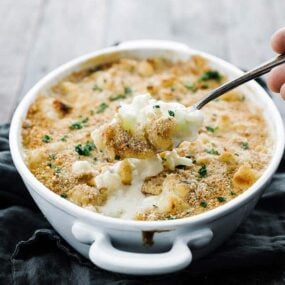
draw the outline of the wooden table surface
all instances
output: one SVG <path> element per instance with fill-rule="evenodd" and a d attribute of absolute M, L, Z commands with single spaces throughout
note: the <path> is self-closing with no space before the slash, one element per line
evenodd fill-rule
<path fill-rule="evenodd" d="M 8 122 L 16 105 L 24 94 L 43 76 L 53 69 L 73 58 L 88 52 L 110 45 L 118 41 L 146 38 L 169 39 L 183 42 L 194 48 L 203 50 L 225 59 L 242 68 L 247 69 L 261 63 L 273 55 L 270 47 L 269 40 L 272 33 L 281 26 L 285 26 L 285 0 L 279 0 L 214 0 L 77 0 L 27 0 L 23 1 L 11 0 L 1 0 L 0 9 L 0 123 Z"/>
<path fill-rule="evenodd" d="M 14 109 L 21 98 L 34 83 L 51 70 L 75 57 L 94 50 L 111 45 L 118 41 L 148 38 L 175 40 L 183 42 L 194 48 L 208 52 L 220 57 L 244 69 L 248 69 L 257 65 L 273 56 L 269 42 L 272 33 L 277 29 L 285 25 L 285 0 L 279 0 L 142 0 L 27 0 L 23 1 L 15 0 L 1 0 L 0 9 L 0 123 L 9 122 Z M 276 94 L 275 99 L 285 115 L 284 103 Z M 285 282 L 283 272 L 276 273 L 272 284 L 280 284 L 275 282 L 278 275 Z M 252 279 L 264 274 L 264 270 L 253 274 Z M 251 284 L 264 284 L 254 282 Z"/>

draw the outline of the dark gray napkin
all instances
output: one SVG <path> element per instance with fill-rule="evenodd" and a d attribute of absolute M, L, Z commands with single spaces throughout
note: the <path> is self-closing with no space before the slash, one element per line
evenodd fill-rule
<path fill-rule="evenodd" d="M 195 262 L 188 268 L 180 272 L 170 275 L 151 277 L 140 277 L 123 275 L 107 272 L 98 268 L 75 252 L 51 227 L 32 200 L 15 169 L 10 156 L 8 141 L 8 125 L 2 125 L 0 129 L 0 284 L 122 284 L 257 284 L 285 284 L 285 174 L 284 159 L 270 186 L 251 215 L 225 243 L 213 253 Z"/>

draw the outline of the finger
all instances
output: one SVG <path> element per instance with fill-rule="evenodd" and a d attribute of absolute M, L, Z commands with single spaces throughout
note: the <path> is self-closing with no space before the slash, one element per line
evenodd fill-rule
<path fill-rule="evenodd" d="M 285 65 L 281 65 L 277 67 L 276 67 L 270 71 L 267 80 L 268 87 L 274 92 L 280 92 L 281 87 L 285 82 Z"/>
<path fill-rule="evenodd" d="M 283 84 L 281 88 L 280 93 L 283 99 L 285 100 L 285 84 Z"/>
<path fill-rule="evenodd" d="M 285 27 L 276 31 L 273 35 L 271 39 L 271 45 L 273 50 L 278 53 L 284 53 L 285 51 Z"/>

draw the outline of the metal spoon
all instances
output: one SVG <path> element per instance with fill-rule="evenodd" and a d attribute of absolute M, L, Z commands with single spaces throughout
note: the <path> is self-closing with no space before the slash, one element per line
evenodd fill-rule
<path fill-rule="evenodd" d="M 215 99 L 225 93 L 249 81 L 267 73 L 273 68 L 283 63 L 285 63 L 285 54 L 282 54 L 271 60 L 245 73 L 241 76 L 218 87 L 207 94 L 201 99 L 193 105 L 191 107 L 192 110 L 198 109 L 199 110 L 200 109 L 209 102 Z"/>

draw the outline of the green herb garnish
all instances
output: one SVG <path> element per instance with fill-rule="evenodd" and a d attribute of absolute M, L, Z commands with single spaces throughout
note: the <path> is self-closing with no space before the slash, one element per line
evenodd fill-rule
<path fill-rule="evenodd" d="M 120 94 L 118 95 L 109 97 L 110 102 L 111 101 L 114 101 L 122 99 L 125 99 L 127 97 L 124 95 Z"/>
<path fill-rule="evenodd" d="M 249 148 L 248 142 L 242 142 L 241 145 L 242 149 L 246 150 L 250 149 Z"/>
<path fill-rule="evenodd" d="M 209 150 L 205 150 L 206 153 L 214 155 L 219 155 L 219 152 L 213 148 Z"/>
<path fill-rule="evenodd" d="M 98 107 L 96 111 L 97 114 L 102 113 L 108 108 L 108 105 L 107 104 L 103 102 L 104 103 L 101 103 Z"/>
<path fill-rule="evenodd" d="M 214 80 L 219 81 L 222 79 L 222 75 L 217 71 L 213 70 L 210 70 L 202 74 L 199 78 L 200 81 Z"/>
<path fill-rule="evenodd" d="M 115 155 L 115 160 L 120 160 L 120 156 L 119 155 Z"/>
<path fill-rule="evenodd" d="M 206 126 L 206 130 L 213 133 L 218 129 L 218 127 Z"/>
<path fill-rule="evenodd" d="M 55 166 L 54 170 L 55 169 L 54 171 L 56 175 L 59 175 L 61 172 L 61 167 Z"/>
<path fill-rule="evenodd" d="M 54 153 L 52 153 L 48 155 L 48 158 L 51 160 L 55 160 L 56 158 L 56 154 Z"/>
<path fill-rule="evenodd" d="M 89 119 L 87 116 L 86 118 L 84 118 L 78 121 L 72 123 L 69 127 L 69 129 L 74 130 L 82 129 L 84 125 Z"/>
<path fill-rule="evenodd" d="M 237 195 L 236 194 L 236 193 L 232 191 L 229 193 L 233 196 Z"/>
<path fill-rule="evenodd" d="M 129 95 L 133 93 L 132 89 L 129 87 L 124 87 L 124 93 L 127 95 Z"/>
<path fill-rule="evenodd" d="M 160 107 L 160 105 L 154 105 L 153 108 L 155 109 L 159 109 Z"/>
<path fill-rule="evenodd" d="M 111 101 L 114 101 L 124 99 L 126 99 L 127 96 L 133 93 L 132 89 L 129 87 L 124 87 L 124 94 L 120 94 L 113 96 L 109 97 L 110 102 Z"/>
<path fill-rule="evenodd" d="M 75 146 L 75 151 L 80 155 L 88 156 L 92 153 L 90 152 L 96 148 L 96 147 L 94 143 L 87 141 L 85 145 L 79 144 Z"/>
<path fill-rule="evenodd" d="M 222 203 L 223 202 L 227 201 L 226 200 L 225 197 L 220 196 L 216 198 L 218 199 L 217 200 Z"/>
<path fill-rule="evenodd" d="M 66 193 L 64 193 L 60 194 L 61 197 L 65 199 L 68 197 Z"/>
<path fill-rule="evenodd" d="M 94 91 L 102 92 L 104 90 L 96 84 L 95 84 L 92 89 Z"/>
<path fill-rule="evenodd" d="M 204 177 L 208 174 L 207 173 L 206 165 L 202 165 L 200 169 L 199 168 L 198 172 L 200 176 L 200 177 Z"/>
<path fill-rule="evenodd" d="M 81 122 L 74 122 L 76 123 L 72 123 L 69 128 L 72 130 L 79 129 L 81 129 L 83 126 Z"/>
<path fill-rule="evenodd" d="M 168 110 L 169 117 L 170 116 L 175 117 L 175 115 L 174 111 Z"/>
<path fill-rule="evenodd" d="M 196 84 L 192 83 L 184 83 L 184 87 L 193 92 L 196 92 L 197 91 L 197 87 Z"/>
<path fill-rule="evenodd" d="M 61 137 L 60 140 L 60 141 L 64 141 L 65 142 L 68 137 L 68 135 L 65 135 Z"/>
<path fill-rule="evenodd" d="M 200 204 L 201 207 L 206 208 L 208 205 L 209 204 L 205 201 L 201 201 Z"/>
<path fill-rule="evenodd" d="M 46 134 L 43 136 L 42 137 L 42 142 L 47 143 L 51 142 L 52 141 L 52 137 Z"/>

